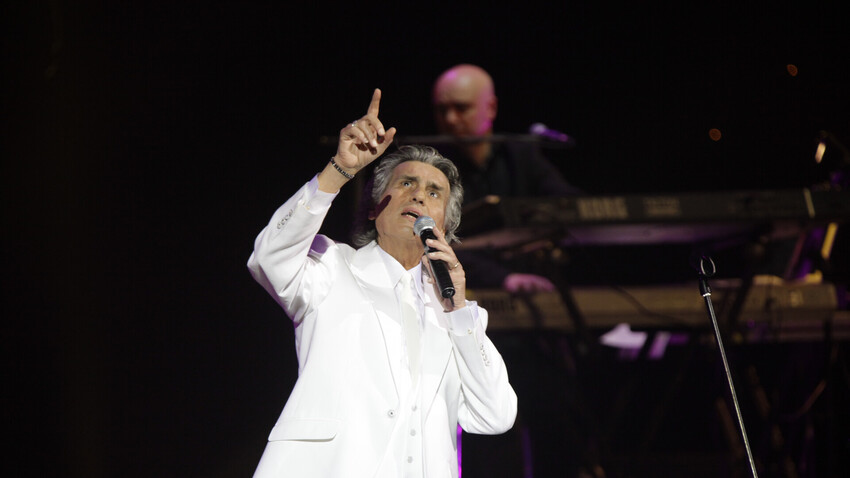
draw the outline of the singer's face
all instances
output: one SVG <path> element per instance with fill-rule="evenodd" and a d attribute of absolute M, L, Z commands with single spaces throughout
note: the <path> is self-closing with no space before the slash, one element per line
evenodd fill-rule
<path fill-rule="evenodd" d="M 450 186 L 447 177 L 436 167 L 417 161 L 408 161 L 400 164 L 394 169 L 390 182 L 375 211 L 376 227 L 380 241 L 395 239 L 406 241 L 413 239 L 421 246 L 413 231 L 414 221 L 421 216 L 429 216 L 435 221 L 437 229 L 444 230 L 445 213 L 449 198 Z"/>

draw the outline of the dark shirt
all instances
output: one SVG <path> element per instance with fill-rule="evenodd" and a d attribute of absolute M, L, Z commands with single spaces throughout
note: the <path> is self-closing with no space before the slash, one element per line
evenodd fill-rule
<path fill-rule="evenodd" d="M 488 195 L 496 195 L 502 197 L 538 197 L 565 196 L 581 194 L 581 190 L 568 183 L 558 169 L 542 154 L 537 144 L 529 142 L 515 142 L 513 143 L 494 143 L 490 156 L 483 168 L 479 168 L 465 158 L 461 152 L 453 148 L 441 148 L 444 155 L 455 162 L 459 170 L 464 188 L 464 204 L 469 204 Z M 468 287 L 473 288 L 500 288 L 507 275 L 513 272 L 532 272 L 524 261 L 503 261 L 495 251 L 458 251 L 458 258 L 464 265 Z M 463 219 L 460 228 L 461 240 L 463 232 Z"/>
<path fill-rule="evenodd" d="M 464 203 L 468 204 L 487 195 L 497 195 L 503 197 L 535 197 L 576 195 L 582 193 L 579 189 L 569 184 L 560 172 L 548 159 L 543 156 L 536 144 L 528 142 L 494 143 L 489 159 L 482 168 L 477 167 L 456 150 L 447 149 L 445 155 L 456 163 L 460 172 L 464 190 Z"/>

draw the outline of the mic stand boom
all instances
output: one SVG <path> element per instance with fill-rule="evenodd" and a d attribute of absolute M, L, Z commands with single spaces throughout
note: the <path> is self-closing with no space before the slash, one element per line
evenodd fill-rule
<path fill-rule="evenodd" d="M 711 299 L 711 291 L 707 279 L 715 274 L 715 267 L 714 263 L 710 257 L 704 256 L 699 259 L 699 286 L 701 295 L 704 297 L 708 312 L 712 322 L 716 338 L 733 402 L 738 422 L 747 454 L 753 477 L 758 478 L 756 467 L 744 423 L 731 373 L 720 332 L 716 316 Z"/>

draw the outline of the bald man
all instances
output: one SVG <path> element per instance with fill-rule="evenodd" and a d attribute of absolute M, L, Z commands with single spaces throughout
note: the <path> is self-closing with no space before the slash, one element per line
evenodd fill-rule
<path fill-rule="evenodd" d="M 492 135 L 494 118 L 496 118 L 498 102 L 490 75 L 479 66 L 464 64 L 453 67 L 442 74 L 434 84 L 433 99 L 436 126 L 441 133 L 461 138 L 488 137 Z M 477 167 L 484 167 L 492 151 L 492 145 L 488 140 L 463 145 L 464 157 Z"/>
<path fill-rule="evenodd" d="M 581 192 L 568 183 L 554 166 L 542 156 L 537 145 L 530 143 L 495 143 L 488 140 L 493 134 L 493 124 L 498 112 L 498 102 L 492 77 L 481 67 L 470 64 L 459 64 L 443 72 L 434 83 L 432 98 L 435 123 L 439 132 L 462 140 L 445 150 L 446 155 L 454 160 L 460 170 L 465 190 L 465 203 L 470 203 L 488 195 L 507 197 L 534 197 L 575 195 Z M 473 258 L 467 275 L 470 287 L 500 287 L 510 292 L 537 292 L 554 290 L 553 283 L 543 276 L 512 270 L 497 261 L 480 261 Z"/>

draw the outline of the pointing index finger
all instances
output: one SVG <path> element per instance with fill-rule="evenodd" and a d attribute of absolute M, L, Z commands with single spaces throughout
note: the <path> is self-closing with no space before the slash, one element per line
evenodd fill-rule
<path fill-rule="evenodd" d="M 386 132 L 383 127 L 378 118 L 379 108 L 381 97 L 381 90 L 378 88 L 376 88 L 373 93 L 372 99 L 368 108 L 366 116 L 372 117 L 376 121 L 377 131 L 378 135 L 382 136 L 386 134 Z"/>
<path fill-rule="evenodd" d="M 371 115 L 377 117 L 379 112 L 379 108 L 381 96 L 381 91 L 379 88 L 375 88 L 371 101 L 367 111 L 367 115 Z"/>

